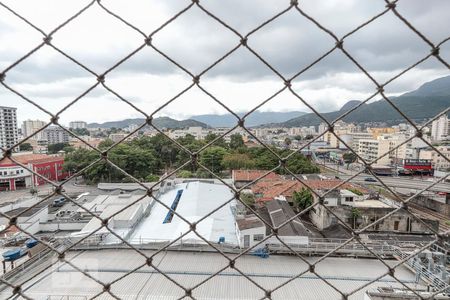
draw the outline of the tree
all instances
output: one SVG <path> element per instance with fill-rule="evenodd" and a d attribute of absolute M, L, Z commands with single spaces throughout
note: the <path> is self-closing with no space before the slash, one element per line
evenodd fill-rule
<path fill-rule="evenodd" d="M 351 213 L 352 224 L 352 228 L 355 229 L 357 224 L 357 220 L 361 215 L 360 209 L 352 207 L 354 208 L 351 209 L 350 215 Z"/>
<path fill-rule="evenodd" d="M 232 149 L 236 149 L 244 147 L 245 145 L 244 141 L 241 135 L 242 134 L 237 133 L 230 135 L 230 140 L 229 147 Z"/>
<path fill-rule="evenodd" d="M 227 150 L 221 147 L 215 146 L 208 148 L 201 153 L 200 160 L 201 164 L 206 167 L 211 171 L 215 173 L 217 173 L 223 170 L 224 166 L 223 165 L 223 159 L 226 154 L 227 154 Z"/>
<path fill-rule="evenodd" d="M 241 193 L 239 199 L 240 197 L 240 200 L 248 206 L 249 206 L 253 207 L 255 203 L 255 196 L 253 194 L 249 193 Z"/>
<path fill-rule="evenodd" d="M 147 178 L 145 178 L 146 182 L 156 182 L 160 180 L 160 177 L 156 175 L 152 174 L 149 175 L 145 177 Z"/>
<path fill-rule="evenodd" d="M 187 134 L 183 137 L 181 137 L 177 139 L 178 142 L 183 145 L 187 145 L 192 144 L 196 142 L 196 140 L 194 136 L 190 134 Z"/>
<path fill-rule="evenodd" d="M 347 152 L 349 153 L 344 153 L 343 156 L 344 161 L 348 164 L 353 163 L 357 160 L 357 155 L 352 152 Z"/>
<path fill-rule="evenodd" d="M 294 191 L 293 194 L 293 202 L 297 208 L 301 211 L 305 209 L 313 204 L 313 196 L 310 190 L 305 188 L 304 186 L 300 191 Z"/>
<path fill-rule="evenodd" d="M 139 180 L 144 181 L 149 175 L 153 175 L 159 172 L 161 168 L 161 163 L 153 149 L 141 148 L 129 143 L 120 144 L 108 151 L 108 160 L 127 173 Z M 102 181 L 107 181 L 111 182 L 116 181 L 129 181 L 129 177 L 121 171 L 106 161 L 102 160 L 84 171 L 83 175 L 88 183 L 94 183 Z M 98 151 L 83 149 L 78 149 L 67 154 L 65 158 L 64 169 L 73 173 L 78 172 L 88 166 L 100 157 Z"/>
<path fill-rule="evenodd" d="M 210 173 L 203 169 L 199 168 L 195 173 L 195 177 L 198 178 L 210 178 L 213 176 Z"/>
<path fill-rule="evenodd" d="M 290 156 L 287 160 L 286 165 L 287 169 L 288 169 L 295 174 L 309 174 L 318 173 L 321 171 L 320 170 L 314 163 L 309 160 L 303 155 L 297 152 L 296 152 Z M 281 170 L 279 171 L 283 173 L 286 170 Z M 283 153 L 284 154 L 287 152 Z"/>
<path fill-rule="evenodd" d="M 69 153 L 75 151 L 75 148 L 73 146 L 69 145 L 70 146 L 67 146 L 62 149 L 65 153 Z"/>
<path fill-rule="evenodd" d="M 208 133 L 205 138 L 204 140 L 206 144 L 207 144 L 217 139 L 214 143 L 213 145 L 215 146 L 219 146 L 225 148 L 229 147 L 228 146 L 224 138 L 222 137 L 218 139 L 218 135 L 213 133 Z"/>
<path fill-rule="evenodd" d="M 253 148 L 249 149 L 249 153 L 254 163 L 255 168 L 259 169 L 268 170 L 272 169 L 278 166 L 279 164 L 279 160 L 271 151 L 264 147 L 265 148 L 262 147 L 258 148 Z M 276 149 L 272 149 L 276 154 Z"/>
<path fill-rule="evenodd" d="M 66 147 L 71 146 L 67 143 L 55 143 L 57 144 L 52 144 L 48 145 L 48 153 L 53 154 L 55 154 L 62 150 Z"/>
<path fill-rule="evenodd" d="M 110 139 L 106 139 L 102 141 L 101 141 L 98 146 L 98 149 L 103 150 L 105 150 L 112 146 L 115 143 Z"/>
<path fill-rule="evenodd" d="M 178 173 L 178 177 L 183 178 L 191 178 L 193 177 L 193 173 L 190 171 L 186 170 L 182 170 Z"/>
<path fill-rule="evenodd" d="M 24 143 L 20 145 L 20 151 L 33 151 L 33 148 L 31 144 L 29 143 Z"/>
<path fill-rule="evenodd" d="M 89 133 L 88 129 L 84 128 L 78 128 L 74 129 L 71 129 L 71 131 L 77 135 L 82 136 L 90 136 L 90 131 Z"/>
<path fill-rule="evenodd" d="M 310 140 L 314 138 L 314 136 L 312 135 L 306 135 L 304 139 L 306 140 Z"/>
<path fill-rule="evenodd" d="M 205 141 L 201 140 L 197 140 L 191 135 L 186 135 L 186 136 L 177 140 L 178 142 L 191 152 L 196 152 L 200 150 L 201 148 L 205 146 Z M 176 166 L 178 167 L 182 165 L 191 160 L 191 157 L 189 153 L 184 150 L 180 149 L 177 155 L 176 160 Z M 193 164 L 192 164 L 185 166 L 185 169 L 189 169 L 190 171 L 194 172 L 197 170 L 197 166 Z"/>
<path fill-rule="evenodd" d="M 286 137 L 284 141 L 285 148 L 289 148 L 292 143 L 292 140 L 288 137 Z"/>
<path fill-rule="evenodd" d="M 295 140 L 300 141 L 302 140 L 302 136 L 300 135 L 296 135 L 294 138 Z"/>
<path fill-rule="evenodd" d="M 150 149 L 146 149 L 135 147 L 129 144 L 125 143 L 126 144 L 120 144 L 115 147 L 109 152 L 108 156 L 111 161 L 115 164 L 120 167 L 129 174 L 139 180 L 144 180 L 148 175 L 156 173 L 161 167 L 160 162 L 156 157 L 155 153 Z M 120 180 L 122 176 L 119 176 L 119 178 L 115 178 Z M 123 177 L 126 177 L 126 175 L 122 173 Z"/>
<path fill-rule="evenodd" d="M 254 164 L 254 163 L 248 154 L 236 153 L 229 153 L 224 156 L 223 160 L 223 164 L 224 168 L 229 169 L 230 171 L 234 169 L 249 169 L 253 168 Z"/>

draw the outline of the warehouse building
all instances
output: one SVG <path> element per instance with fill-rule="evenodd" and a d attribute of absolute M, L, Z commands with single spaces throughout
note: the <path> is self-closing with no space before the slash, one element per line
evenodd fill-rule
<path fill-rule="evenodd" d="M 308 272 L 308 265 L 296 256 L 287 256 L 273 255 L 265 259 L 247 254 L 236 259 L 235 268 L 227 267 L 230 261 L 219 253 L 172 251 L 158 252 L 143 249 L 144 256 L 131 249 L 106 249 L 87 251 L 71 251 L 65 254 L 65 259 L 102 283 L 106 284 L 123 277 L 111 285 L 110 291 L 115 297 L 105 292 L 102 285 L 81 273 L 63 261 L 54 260 L 54 266 L 42 269 L 50 261 L 37 263 L 20 274 L 22 283 L 21 292 L 33 299 L 113 299 L 117 296 L 121 299 L 184 299 L 187 290 L 201 284 L 192 291 L 192 297 L 196 299 L 263 299 L 266 295 L 264 290 L 272 290 L 271 299 L 341 299 L 342 295 L 315 274 Z M 398 281 L 388 275 L 382 277 L 389 269 L 377 260 L 348 258 L 327 258 L 316 265 L 315 270 L 325 280 L 344 293 L 355 293 L 348 299 L 364 299 L 365 291 L 383 287 L 404 287 Z M 401 264 L 395 271 L 396 278 L 412 288 L 425 288 L 424 283 L 416 278 L 414 274 Z M 10 287 L 3 285 L 0 294 L 0 299 L 8 298 L 13 293 Z M 152 266 L 146 265 L 146 257 L 152 257 Z M 317 258 L 305 257 L 309 263 L 313 263 Z M 385 261 L 392 267 L 397 261 Z M 288 283 L 280 289 L 275 288 L 285 283 Z M 232 260 L 236 255 L 227 254 Z M 160 273 L 164 272 L 171 280 Z M 244 276 L 249 277 L 254 283 Z"/>

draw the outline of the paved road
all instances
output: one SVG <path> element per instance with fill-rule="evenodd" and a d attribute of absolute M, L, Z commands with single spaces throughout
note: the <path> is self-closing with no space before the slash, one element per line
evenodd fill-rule
<path fill-rule="evenodd" d="M 422 179 L 410 177 L 399 177 L 383 176 L 379 176 L 381 179 L 387 186 L 397 188 L 404 188 L 414 190 L 421 190 L 433 184 L 433 179 Z M 328 163 L 323 164 L 321 161 L 321 165 L 327 168 L 332 172 L 335 171 L 337 176 L 338 176 L 342 179 L 346 179 L 357 173 L 357 171 L 351 170 L 347 170 L 345 166 L 339 166 L 338 168 L 336 164 Z M 440 182 L 428 190 L 438 192 L 445 192 L 450 193 L 450 183 Z M 360 174 L 355 178 L 351 180 L 352 182 L 359 183 L 375 185 L 383 185 L 379 182 L 367 182 L 363 179 L 370 177 L 374 178 L 373 176 L 366 174 Z"/>
<path fill-rule="evenodd" d="M 378 178 L 380 178 L 387 186 L 397 188 L 404 188 L 414 190 L 421 190 L 426 188 L 430 186 L 433 182 L 431 181 L 416 179 L 409 177 L 392 177 L 382 176 Z M 450 184 L 441 182 L 430 188 L 427 190 L 438 192 L 445 192 L 450 193 Z M 379 182 L 368 182 L 364 179 L 368 177 L 376 178 L 366 174 L 362 175 L 359 175 L 350 181 L 357 183 L 367 184 L 374 185 L 383 185 Z M 352 176 L 348 175 L 340 174 L 339 177 L 344 180 L 349 178 Z"/>
<path fill-rule="evenodd" d="M 64 190 L 67 195 L 72 196 L 78 195 L 82 193 L 98 191 L 97 186 L 75 185 L 74 182 L 70 181 L 63 186 Z M 23 189 L 21 190 L 5 192 L 0 192 L 0 203 L 10 202 L 14 202 L 21 199 L 26 198 L 31 196 L 29 189 Z M 48 184 L 38 187 L 38 196 L 45 197 L 53 193 L 53 186 Z"/>

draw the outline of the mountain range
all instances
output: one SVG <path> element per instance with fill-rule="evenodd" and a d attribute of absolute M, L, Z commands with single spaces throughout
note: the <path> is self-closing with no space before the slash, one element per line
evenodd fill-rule
<path fill-rule="evenodd" d="M 392 103 L 407 117 L 415 121 L 420 121 L 431 118 L 450 107 L 450 75 L 428 82 L 424 84 L 416 90 L 401 95 L 397 97 L 389 97 Z M 343 118 L 344 122 L 365 123 L 370 123 L 381 122 L 389 125 L 393 125 L 406 122 L 405 118 L 386 100 L 382 99 L 369 103 L 363 104 Z M 267 126 L 280 127 L 290 127 L 313 126 L 319 125 L 322 121 L 315 113 L 309 113 L 287 121 L 270 124 Z M 340 110 L 321 114 L 327 121 L 332 121 L 361 103 L 361 101 L 353 100 L 346 103 Z"/>
<path fill-rule="evenodd" d="M 255 111 L 245 118 L 245 122 L 246 126 L 258 126 L 271 123 L 288 121 L 289 120 L 306 114 L 307 113 L 298 111 L 286 112 L 265 112 Z M 212 114 L 207 114 L 203 115 L 192 116 L 191 119 L 207 124 L 212 127 L 232 127 L 236 125 L 237 121 L 236 117 L 231 114 L 218 115 Z M 245 113 L 237 113 L 238 116 L 241 117 L 245 115 Z"/>
<path fill-rule="evenodd" d="M 153 120 L 153 124 L 158 128 L 166 128 L 173 129 L 191 127 L 199 127 L 206 128 L 209 126 L 204 123 L 194 120 L 190 119 L 184 120 L 177 120 L 167 117 L 160 117 Z M 92 123 L 88 124 L 88 128 L 125 128 L 131 125 L 141 125 L 145 122 L 145 118 L 135 118 L 133 119 L 127 119 L 119 121 L 113 121 L 102 123 Z"/>
<path fill-rule="evenodd" d="M 408 92 L 396 97 L 389 97 L 393 104 L 399 108 L 407 117 L 415 121 L 419 121 L 431 118 L 449 107 L 450 107 L 450 75 L 425 83 L 416 90 Z M 318 116 L 313 113 L 307 113 L 298 111 L 286 112 L 265 112 L 255 111 L 246 118 L 245 126 L 274 127 L 291 127 L 314 126 L 319 125 L 322 121 Z M 369 103 L 363 104 L 343 118 L 344 121 L 358 123 L 385 123 L 388 125 L 393 125 L 405 122 L 404 117 L 397 111 L 384 99 L 382 99 Z M 154 123 L 156 127 L 173 129 L 191 127 L 231 127 L 237 124 L 236 118 L 230 114 L 218 115 L 212 114 L 196 115 L 186 120 L 177 120 L 167 117 L 154 118 Z M 119 128 L 124 128 L 133 124 L 140 125 L 146 121 L 142 118 L 101 123 L 94 123 L 88 124 L 88 127 L 110 128 L 114 127 Z M 329 121 L 333 121 L 346 112 L 359 105 L 362 102 L 358 100 L 350 100 L 337 111 L 329 112 L 320 114 Z M 246 113 L 238 113 L 240 117 Z"/>

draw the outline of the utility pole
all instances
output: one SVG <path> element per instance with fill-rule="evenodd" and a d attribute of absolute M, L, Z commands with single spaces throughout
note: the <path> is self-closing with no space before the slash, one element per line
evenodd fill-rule
<path fill-rule="evenodd" d="M 397 162 L 398 158 L 398 148 L 396 148 L 395 151 L 395 177 L 398 177 L 398 160 Z"/>

